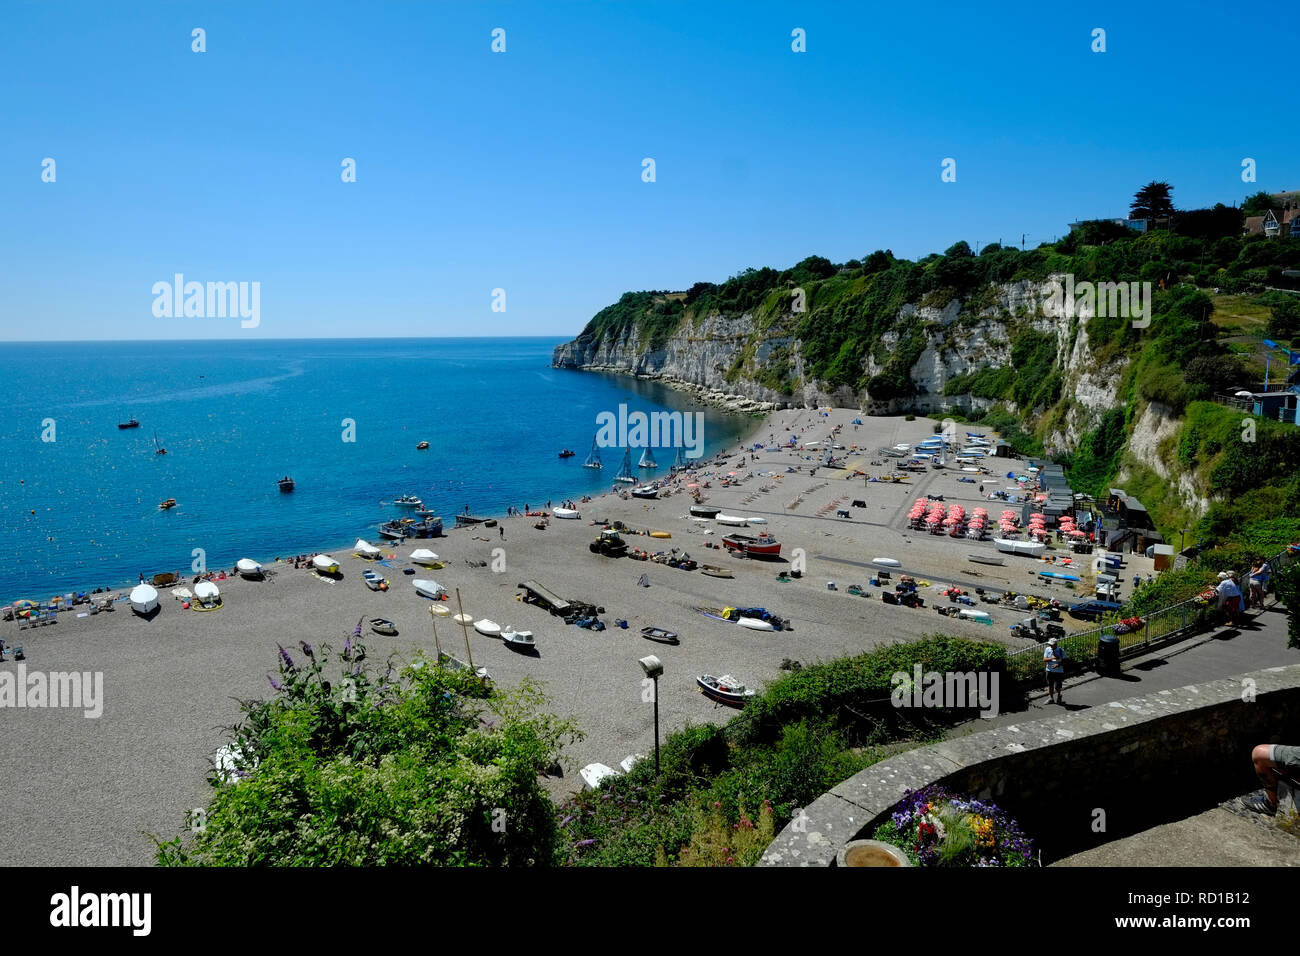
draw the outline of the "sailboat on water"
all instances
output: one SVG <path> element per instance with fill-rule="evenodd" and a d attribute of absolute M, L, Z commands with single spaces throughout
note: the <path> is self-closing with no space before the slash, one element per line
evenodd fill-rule
<path fill-rule="evenodd" d="M 161 445 L 158 439 L 156 431 L 154 432 L 155 455 L 162 455 L 167 454 L 166 448 Z"/>
<path fill-rule="evenodd" d="M 649 445 L 644 450 L 642 455 L 638 463 L 638 467 L 643 468 L 655 469 L 659 467 L 655 460 Z"/>
<path fill-rule="evenodd" d="M 590 452 L 583 464 L 583 467 L 599 469 L 603 467 L 598 448 L 597 440 L 594 436 Z"/>
<path fill-rule="evenodd" d="M 637 478 L 633 475 L 630 460 L 630 449 L 625 449 L 625 451 L 619 471 L 614 481 L 632 484 L 637 483 Z"/>

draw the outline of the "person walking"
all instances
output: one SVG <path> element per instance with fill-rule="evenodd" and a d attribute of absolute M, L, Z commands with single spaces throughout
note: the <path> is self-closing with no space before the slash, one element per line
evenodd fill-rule
<path fill-rule="evenodd" d="M 1049 640 L 1043 656 L 1046 670 L 1046 677 L 1050 702 L 1064 704 L 1063 697 L 1063 686 L 1065 653 L 1063 648 L 1059 647 L 1057 638 L 1053 637 Z"/>

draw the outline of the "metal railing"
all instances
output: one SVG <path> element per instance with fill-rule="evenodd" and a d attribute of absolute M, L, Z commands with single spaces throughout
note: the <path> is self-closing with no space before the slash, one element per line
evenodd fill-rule
<path fill-rule="evenodd" d="M 1120 657 L 1146 651 L 1154 644 L 1201 632 L 1221 618 L 1216 602 L 1204 602 L 1194 598 L 1143 615 L 1143 626 L 1131 630 L 1123 629 L 1121 621 L 1108 622 L 1097 627 L 1067 635 L 1057 643 L 1066 650 L 1066 675 L 1094 668 L 1098 656 L 1099 641 L 1103 635 L 1113 635 L 1118 639 Z M 1039 682 L 1043 680 L 1045 642 L 1007 654 L 1007 674 L 1015 682 Z M 1297 554 L 1288 548 L 1268 560 L 1273 575 L 1297 559 Z M 1243 591 L 1249 587 L 1249 571 L 1238 570 Z"/>

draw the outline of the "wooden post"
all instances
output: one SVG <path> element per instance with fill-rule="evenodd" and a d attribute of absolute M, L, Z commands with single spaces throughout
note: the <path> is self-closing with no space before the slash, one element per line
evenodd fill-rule
<path fill-rule="evenodd" d="M 461 622 L 467 650 L 468 662 L 472 673 L 475 673 L 472 658 L 472 653 L 468 636 L 468 623 L 465 619 L 460 595 L 459 588 L 456 588 L 456 592 L 459 616 L 461 617 Z"/>
<path fill-rule="evenodd" d="M 436 615 L 433 609 L 434 605 L 430 605 L 430 610 L 431 622 L 435 644 L 436 658 L 436 663 L 440 666 L 442 662 L 442 658 L 439 641 L 436 629 Z"/>

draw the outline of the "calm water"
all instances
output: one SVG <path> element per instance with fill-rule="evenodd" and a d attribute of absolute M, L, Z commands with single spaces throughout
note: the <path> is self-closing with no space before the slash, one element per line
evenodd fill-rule
<path fill-rule="evenodd" d="M 230 567 L 240 556 L 261 559 L 377 539 L 378 522 L 410 513 L 389 505 L 400 493 L 416 493 L 450 525 L 467 503 L 476 515 L 609 489 L 622 454 L 604 449 L 604 472 L 580 467 L 592 443 L 597 413 L 627 403 L 631 410 L 704 410 L 706 455 L 736 443 L 751 419 L 697 406 L 681 393 L 632 379 L 548 368 L 554 338 L 158 343 L 85 343 L 0 346 L 9 407 L 0 430 L 6 452 L 0 465 L 0 602 L 133 583 L 139 573 L 190 569 L 193 549 L 204 548 L 209 568 Z M 275 481 L 286 473 L 296 478 L 297 491 L 281 495 Z M 355 420 L 355 442 L 343 441 L 344 419 Z M 139 429 L 119 430 L 116 423 L 135 417 Z M 667 450 L 659 454 L 662 476 L 673 458 Z M 158 503 L 177 498 L 177 508 L 160 512 Z M 169 454 L 154 454 L 154 431 Z M 565 461 L 556 456 L 562 447 L 578 453 Z"/>

